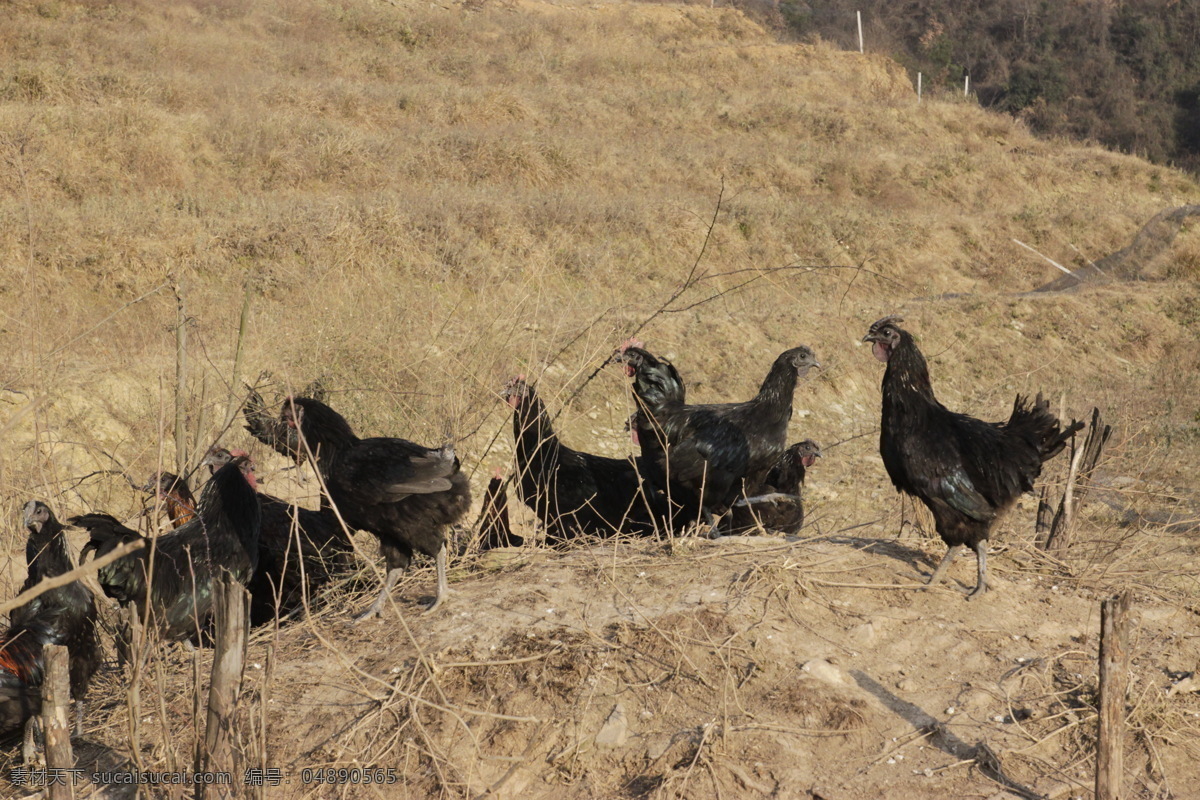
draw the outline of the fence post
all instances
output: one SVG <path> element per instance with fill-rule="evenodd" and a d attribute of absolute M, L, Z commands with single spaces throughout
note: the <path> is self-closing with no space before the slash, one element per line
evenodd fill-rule
<path fill-rule="evenodd" d="M 42 719 L 45 741 L 46 763 L 49 774 L 55 776 L 49 784 L 49 796 L 51 800 L 70 800 L 74 797 L 73 770 L 75 765 L 72 750 L 69 714 L 70 694 L 69 657 L 68 649 L 63 645 L 46 644 L 43 649 L 45 669 L 42 688 Z"/>
<path fill-rule="evenodd" d="M 1128 655 L 1127 644 L 1130 591 L 1125 589 L 1121 594 L 1101 602 L 1101 634 L 1099 650 L 1099 713 L 1095 789 L 1095 800 L 1122 800 L 1123 749 L 1126 693 L 1128 674 Z"/>
<path fill-rule="evenodd" d="M 223 771 L 232 774 L 236 766 L 230 735 L 243 675 L 245 651 L 247 642 L 246 605 L 247 596 L 244 587 L 227 572 L 223 572 L 216 584 L 214 603 L 215 638 L 204 747 L 204 771 Z M 203 786 L 197 786 L 197 799 L 202 800 L 204 795 Z"/>

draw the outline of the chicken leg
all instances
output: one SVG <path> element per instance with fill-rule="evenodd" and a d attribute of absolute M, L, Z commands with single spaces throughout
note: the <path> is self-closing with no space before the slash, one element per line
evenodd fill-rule
<path fill-rule="evenodd" d="M 942 579 L 944 572 L 964 546 L 962 545 L 955 545 L 950 547 L 926 584 L 927 588 L 934 586 Z"/>
<path fill-rule="evenodd" d="M 443 543 L 437 554 L 435 560 L 437 580 L 436 593 L 433 602 L 424 609 L 426 613 L 430 612 L 438 608 L 449 593 L 447 574 L 447 545 Z"/>
<path fill-rule="evenodd" d="M 382 617 L 382 611 L 384 603 L 404 570 L 404 568 L 394 568 L 389 570 L 380 593 L 374 602 L 363 612 L 354 618 L 354 622 L 358 623 L 374 617 Z"/>
<path fill-rule="evenodd" d="M 977 557 L 977 563 L 978 573 L 977 584 L 974 590 L 968 595 L 968 599 L 972 599 L 985 593 L 987 589 L 986 574 L 986 560 L 987 544 L 986 540 L 980 540 L 975 545 L 975 550 Z"/>

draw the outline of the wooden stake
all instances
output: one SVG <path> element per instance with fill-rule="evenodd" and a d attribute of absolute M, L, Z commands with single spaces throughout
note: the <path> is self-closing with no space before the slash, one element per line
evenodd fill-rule
<path fill-rule="evenodd" d="M 49 800 L 72 800 L 74 796 L 73 776 L 74 762 L 71 743 L 69 655 L 67 647 L 61 645 L 47 644 L 43 648 L 45 668 L 42 690 L 42 717 L 45 740 L 46 766 L 52 777 L 49 787 Z M 56 773 L 59 769 L 67 772 Z"/>
<path fill-rule="evenodd" d="M 1095 792 L 1095 800 L 1122 800 L 1123 749 L 1126 693 L 1128 676 L 1128 614 L 1130 603 L 1130 592 L 1126 590 L 1119 595 L 1103 601 L 1101 607 L 1101 633 L 1099 653 L 1099 713 Z"/>
<path fill-rule="evenodd" d="M 215 638 L 214 658 L 211 677 L 205 740 L 206 771 L 236 772 L 236 766 L 230 736 L 242 680 L 247 639 L 247 595 L 243 586 L 226 572 L 217 581 L 214 600 Z M 197 799 L 202 800 L 204 792 L 198 786 Z"/>
<path fill-rule="evenodd" d="M 145 645 L 145 628 L 142 624 L 136 603 L 131 603 L 127 608 L 126 616 L 127 626 L 127 637 L 124 643 L 126 658 L 130 668 L 129 686 L 126 699 L 128 712 L 129 738 L 131 750 L 131 757 L 138 772 L 145 770 L 140 749 L 140 722 L 141 718 L 140 699 L 140 685 L 142 671 L 148 657 Z M 119 656 L 121 651 L 119 646 L 118 651 Z"/>
<path fill-rule="evenodd" d="M 1043 509 L 1040 501 L 1035 539 L 1040 548 L 1050 551 L 1062 551 L 1069 547 L 1076 517 L 1088 493 L 1091 477 L 1097 465 L 1104 446 L 1112 433 L 1111 426 L 1104 424 L 1098 409 L 1094 408 L 1087 436 L 1080 447 L 1073 438 L 1071 446 L 1071 460 L 1065 489 L 1057 510 L 1047 529 L 1046 524 L 1049 509 Z"/>

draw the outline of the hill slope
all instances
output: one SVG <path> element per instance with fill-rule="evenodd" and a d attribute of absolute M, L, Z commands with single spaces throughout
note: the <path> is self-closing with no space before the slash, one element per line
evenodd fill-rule
<path fill-rule="evenodd" d="M 686 6 L 325 2 L 12 3 L 0 40 L 0 299 L 0 515 L 11 521 L 29 496 L 48 498 L 60 517 L 98 507 L 131 517 L 141 502 L 122 480 L 174 462 L 175 278 L 189 317 L 182 428 L 193 455 L 218 437 L 242 380 L 272 369 L 278 390 L 322 377 L 332 401 L 364 435 L 398 434 L 431 444 L 453 438 L 476 483 L 510 460 L 509 419 L 496 391 L 516 371 L 534 377 L 570 444 L 610 454 L 629 452 L 626 391 L 616 370 L 589 377 L 620 340 L 636 332 L 679 365 L 697 402 L 748 398 L 778 351 L 804 342 L 826 367 L 798 390 L 792 439 L 816 438 L 827 453 L 810 481 L 814 526 L 797 542 L 614 547 L 548 556 L 529 545 L 526 566 L 463 563 L 448 610 L 412 620 L 412 641 L 394 623 L 353 630 L 343 616 L 361 597 L 347 588 L 326 612 L 251 647 L 264 672 L 247 707 L 246 758 L 273 767 L 376 765 L 399 768 L 410 796 L 472 796 L 504 778 L 499 790 L 544 795 L 881 797 L 1003 796 L 1006 780 L 1040 793 L 1075 792 L 1089 761 L 1096 597 L 1134 585 L 1143 622 L 1129 764 L 1143 796 L 1176 796 L 1197 747 L 1195 696 L 1163 690 L 1196 663 L 1198 579 L 1187 520 L 1194 508 L 1200 240 L 1189 228 L 1133 281 L 1027 296 L 1060 273 L 1011 241 L 1017 238 L 1072 269 L 1123 247 L 1155 213 L 1200 200 L 1200 187 L 1184 174 L 1102 150 L 1034 139 L 1019 123 L 955 101 L 918 103 L 901 68 L 881 58 L 780 42 L 736 11 Z M 981 604 L 885 587 L 919 580 L 918 553 L 941 554 L 898 503 L 876 454 L 880 366 L 857 343 L 872 320 L 898 310 L 918 336 L 943 402 L 989 420 L 1005 416 L 1015 393 L 1042 390 L 1077 417 L 1096 405 L 1119 427 L 1075 547 L 1060 564 L 1031 549 L 1033 503 L 1016 510 L 996 533 L 998 590 Z M 164 656 L 165 713 L 148 713 L 151 764 L 188 763 L 190 664 Z M 113 679 L 92 733 L 127 749 L 123 687 Z M 273 493 L 311 495 L 273 455 L 254 449 Z M 997 755 L 1001 769 L 954 767 L 981 741 Z M 407 619 L 429 578 L 420 571 L 395 594 Z M 918 710 L 953 725 L 910 745 Z M 438 663 L 492 663 L 428 675 L 413 642 Z M 9 525 L 3 549 L 20 566 L 24 533 Z M 609 733 L 619 745 L 589 750 L 619 702 Z M 246 297 L 250 312 L 235 373 L 239 315 Z M 286 796 L 327 796 L 295 781 Z M 248 446 L 237 424 L 221 441 Z M 343 796 L 381 796 L 365 786 Z"/>

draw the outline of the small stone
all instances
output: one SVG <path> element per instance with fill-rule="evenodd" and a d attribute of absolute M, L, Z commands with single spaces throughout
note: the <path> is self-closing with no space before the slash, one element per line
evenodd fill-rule
<path fill-rule="evenodd" d="M 628 737 L 629 730 L 626 716 L 622 705 L 618 702 L 594 739 L 599 747 L 613 748 L 623 746 Z"/>
<path fill-rule="evenodd" d="M 842 671 L 837 667 L 823 659 L 814 659 L 805 663 L 802 667 L 802 671 L 807 672 L 813 677 L 829 683 L 840 684 L 848 684 L 849 682 Z"/>

